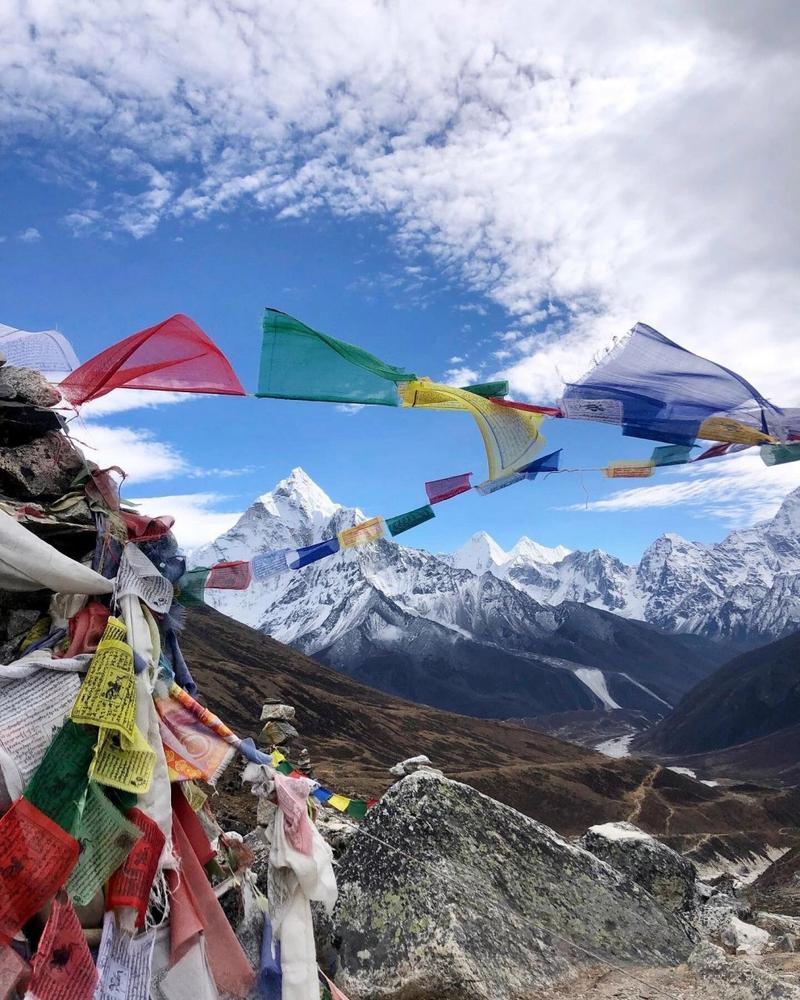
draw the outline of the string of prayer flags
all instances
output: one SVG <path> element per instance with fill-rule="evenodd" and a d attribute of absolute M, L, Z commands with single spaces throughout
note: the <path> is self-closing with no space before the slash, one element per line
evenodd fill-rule
<path fill-rule="evenodd" d="M 247 589 L 252 581 L 252 573 L 250 561 L 232 561 L 218 563 L 211 567 L 205 583 L 205 589 L 217 589 L 240 590 Z"/>
<path fill-rule="evenodd" d="M 376 800 L 367 801 L 348 797 L 333 792 L 325 787 L 319 785 L 311 790 L 311 795 L 322 804 L 330 806 L 355 818 L 363 818 Z M 270 756 L 272 767 L 282 774 L 292 777 L 307 777 L 303 773 L 295 768 L 280 750 L 273 750 Z"/>
<path fill-rule="evenodd" d="M 421 524 L 435 517 L 435 513 L 430 505 L 424 505 L 408 512 L 392 517 L 387 517 L 385 520 L 386 527 L 392 537 L 396 536 Z"/>
<path fill-rule="evenodd" d="M 286 549 L 278 549 L 255 555 L 251 560 L 253 579 L 259 583 L 269 578 L 289 571 L 288 553 L 292 550 Z"/>
<path fill-rule="evenodd" d="M 78 842 L 25 798 L 17 799 L 0 820 L 0 842 L 3 846 L 3 860 L 0 864 L 0 940 L 8 941 L 55 895 L 76 863 L 79 855 Z"/>
<path fill-rule="evenodd" d="M 694 447 L 690 445 L 666 445 L 654 448 L 650 461 L 657 467 L 661 467 L 685 464 L 691 461 L 691 453 Z"/>
<path fill-rule="evenodd" d="M 533 460 L 544 444 L 539 428 L 544 418 L 542 414 L 501 407 L 490 400 L 461 389 L 436 383 L 426 379 L 418 379 L 404 384 L 400 389 L 403 405 L 409 407 L 468 412 L 479 426 L 487 457 L 489 479 L 496 479 L 514 472 L 516 468 Z"/>
<path fill-rule="evenodd" d="M 198 702 L 184 689 L 174 682 L 169 687 L 169 696 L 176 701 L 189 712 L 205 727 L 238 751 L 249 760 L 253 760 L 258 763 L 266 762 L 266 757 L 256 750 L 250 739 L 241 739 L 217 716 Z"/>
<path fill-rule="evenodd" d="M 331 795 L 326 804 L 330 807 L 334 808 L 341 812 L 345 813 L 352 800 L 349 797 L 338 794 Z"/>
<path fill-rule="evenodd" d="M 383 518 L 378 516 L 359 523 L 338 533 L 339 545 L 341 549 L 347 549 L 371 543 L 384 537 L 385 531 Z"/>
<path fill-rule="evenodd" d="M 501 380 L 487 383 L 464 386 L 462 390 L 490 399 L 501 398 L 507 395 L 509 390 L 509 386 L 507 380 Z"/>
<path fill-rule="evenodd" d="M 152 961 L 156 930 L 135 937 L 117 927 L 114 914 L 107 911 L 104 921 L 97 963 L 97 970 L 99 981 L 94 1000 L 149 1000 Z"/>
<path fill-rule="evenodd" d="M 340 548 L 340 542 L 338 537 L 325 540 L 321 542 L 300 548 L 296 550 L 290 550 L 288 554 L 289 566 L 292 570 L 296 570 L 338 552 Z"/>
<path fill-rule="evenodd" d="M 760 448 L 760 455 L 765 465 L 772 466 L 784 464 L 800 460 L 800 441 L 795 443 L 764 445 Z"/>
<path fill-rule="evenodd" d="M 522 467 L 519 471 L 529 480 L 535 480 L 539 473 L 547 473 L 559 471 L 560 465 L 560 460 L 563 449 L 558 450 L 540 458 Z"/>
<path fill-rule="evenodd" d="M 96 783 L 90 782 L 87 791 L 86 802 L 81 815 L 75 836 L 81 846 L 79 858 L 66 884 L 67 891 L 74 904 L 78 906 L 88 905 L 110 876 L 123 862 L 140 837 L 139 832 L 108 799 Z"/>
<path fill-rule="evenodd" d="M 651 460 L 627 460 L 611 463 L 602 470 L 605 478 L 648 478 L 652 476 L 654 472 L 654 466 Z"/>
<path fill-rule="evenodd" d="M 123 622 L 111 617 L 93 658 L 70 715 L 73 722 L 114 730 L 133 743 L 135 738 L 135 725 L 136 705 L 133 651 L 128 643 L 119 638 L 111 638 L 127 631 Z"/>
<path fill-rule="evenodd" d="M 242 396 L 246 394 L 225 355 L 193 320 L 182 314 L 177 314 L 153 326 L 132 335 L 98 354 L 72 372 L 59 385 L 62 395 L 76 407 L 119 388 L 217 394 Z"/>
<path fill-rule="evenodd" d="M 637 323 L 626 337 L 577 382 L 566 386 L 561 407 L 567 417 L 622 424 L 623 434 L 689 446 L 699 435 L 714 440 L 733 440 L 729 437 L 714 437 L 718 433 L 737 434 L 736 442 L 744 432 L 717 425 L 707 426 L 701 435 L 701 425 L 710 418 L 730 417 L 760 431 L 767 431 L 771 419 L 779 418 L 780 412 L 749 383 L 733 371 L 686 350 L 645 324 Z"/>
<path fill-rule="evenodd" d="M 257 396 L 277 398 L 395 406 L 399 404 L 396 384 L 415 379 L 416 375 L 385 363 L 368 352 L 312 329 L 293 317 L 274 309 L 267 309 L 263 321 L 263 335 Z"/>
<path fill-rule="evenodd" d="M 90 777 L 100 784 L 137 795 L 143 795 L 150 791 L 156 762 L 156 753 L 136 726 L 133 741 L 128 741 L 123 735 L 108 729 L 100 729 L 95 755 L 90 770 Z"/>
<path fill-rule="evenodd" d="M 469 480 L 473 473 L 467 473 L 426 482 L 425 491 L 431 505 L 448 500 L 473 488 Z"/>
<path fill-rule="evenodd" d="M 64 892 L 60 892 L 54 901 L 37 950 L 32 961 L 32 973 L 26 995 L 37 1000 L 93 1000 L 98 981 L 98 975 L 79 920 L 72 904 Z"/>
<path fill-rule="evenodd" d="M 24 798 L 67 832 L 72 833 L 77 827 L 89 780 L 88 774 L 94 752 L 97 731 L 77 725 L 70 719 L 66 719 L 61 729 L 57 732 L 43 758 L 24 791 Z"/>
<path fill-rule="evenodd" d="M 157 824 L 138 808 L 132 808 L 126 813 L 128 821 L 140 831 L 141 835 L 132 848 L 130 852 L 110 878 L 106 894 L 106 906 L 108 910 L 127 907 L 137 910 L 136 926 L 140 928 L 144 926 L 151 889 L 158 869 L 158 864 L 165 842 L 165 836 Z"/>

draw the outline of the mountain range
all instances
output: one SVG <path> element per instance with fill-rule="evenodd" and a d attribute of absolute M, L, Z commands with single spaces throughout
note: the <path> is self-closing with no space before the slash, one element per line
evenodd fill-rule
<path fill-rule="evenodd" d="M 383 540 L 254 584 L 245 591 L 207 591 L 206 599 L 224 613 L 369 684 L 416 701 L 467 714 L 500 717 L 530 717 L 555 712 L 623 708 L 656 720 L 666 715 L 682 696 L 740 648 L 745 632 L 705 628 L 710 619 L 708 580 L 717 579 L 717 606 L 730 600 L 722 583 L 723 561 L 734 559 L 735 535 L 718 546 L 697 546 L 668 535 L 652 544 L 636 571 L 604 552 L 571 552 L 562 548 L 548 549 L 524 538 L 507 554 L 487 535 L 478 535 L 455 554 L 438 555 Z M 227 533 L 190 555 L 192 565 L 209 565 L 219 560 L 248 559 L 260 552 L 315 543 L 365 518 L 361 512 L 335 503 L 299 468 L 269 492 L 258 498 Z M 800 493 L 796 494 L 762 533 L 770 541 L 748 545 L 766 563 L 765 551 L 797 545 L 782 524 L 800 511 Z M 687 625 L 684 613 L 674 609 L 678 603 L 704 609 Z M 783 587 L 793 584 L 775 569 L 770 579 Z M 769 619 L 770 628 L 784 629 L 784 614 Z M 707 554 L 707 563 L 696 562 L 701 550 Z M 769 589 L 764 568 L 761 592 Z M 740 545 L 759 529 L 748 529 Z"/>

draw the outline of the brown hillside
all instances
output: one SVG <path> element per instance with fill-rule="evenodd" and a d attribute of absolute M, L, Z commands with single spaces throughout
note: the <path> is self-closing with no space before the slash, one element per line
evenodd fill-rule
<path fill-rule="evenodd" d="M 800 793 L 794 789 L 713 789 L 635 757 L 617 761 L 515 724 L 462 716 L 407 702 L 363 685 L 207 607 L 192 610 L 181 643 L 205 701 L 241 735 L 255 735 L 260 729 L 259 716 L 264 701 L 280 699 L 297 707 L 297 725 L 310 751 L 320 780 L 346 795 L 379 796 L 391 782 L 386 768 L 403 758 L 424 752 L 451 777 L 469 784 L 570 836 L 580 833 L 593 823 L 627 818 L 686 847 L 703 835 L 756 830 L 775 843 L 781 829 L 800 825 Z M 252 799 L 239 785 L 237 767 L 227 772 L 215 807 L 226 822 L 252 826 Z"/>

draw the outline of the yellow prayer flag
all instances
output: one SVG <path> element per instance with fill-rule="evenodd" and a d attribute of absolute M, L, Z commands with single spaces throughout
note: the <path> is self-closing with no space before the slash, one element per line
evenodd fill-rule
<path fill-rule="evenodd" d="M 379 516 L 355 525 L 338 533 L 339 544 L 341 549 L 345 549 L 367 544 L 384 537 L 385 531 L 383 518 Z"/>
<path fill-rule="evenodd" d="M 346 811 L 351 802 L 350 798 L 337 794 L 333 794 L 327 801 L 325 805 L 333 807 L 342 812 Z"/>
<path fill-rule="evenodd" d="M 697 437 L 704 440 L 747 445 L 759 445 L 774 442 L 775 438 L 761 432 L 754 428 L 735 419 L 722 417 L 710 417 L 703 421 L 697 433 Z"/>
<path fill-rule="evenodd" d="M 98 783 L 136 794 L 144 794 L 149 791 L 152 781 L 157 753 L 149 746 L 139 728 L 134 727 L 134 741 L 129 741 L 108 729 L 101 729 L 94 759 L 90 767 L 90 776 Z"/>
<path fill-rule="evenodd" d="M 278 764 L 279 764 L 287 759 L 279 750 L 274 750 L 271 754 L 272 764 L 273 768 L 277 768 Z"/>
<path fill-rule="evenodd" d="M 135 679 L 132 648 L 119 638 L 108 638 L 109 635 L 125 635 L 125 624 L 111 617 L 104 635 L 97 648 L 70 714 L 70 718 L 76 723 L 96 726 L 102 729 L 110 729 L 119 733 L 133 744 L 135 737 Z"/>
<path fill-rule="evenodd" d="M 545 443 L 540 431 L 544 415 L 497 405 L 488 399 L 462 389 L 433 382 L 427 379 L 419 379 L 397 385 L 403 406 L 409 407 L 468 412 L 476 422 L 481 433 L 486 453 L 490 481 L 511 474 L 517 469 L 532 462 Z"/>
<path fill-rule="evenodd" d="M 605 478 L 647 478 L 653 475 L 655 466 L 651 460 L 624 460 L 612 463 L 602 470 Z"/>

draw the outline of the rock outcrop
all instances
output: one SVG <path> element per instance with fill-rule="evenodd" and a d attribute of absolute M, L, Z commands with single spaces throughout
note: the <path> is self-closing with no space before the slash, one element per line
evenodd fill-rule
<path fill-rule="evenodd" d="M 577 966 L 600 959 L 656 965 L 676 964 L 687 957 L 693 945 L 683 923 L 631 880 L 580 847 L 570 845 L 549 828 L 474 790 L 430 770 L 420 770 L 397 783 L 368 815 L 341 861 L 338 874 L 340 896 L 333 920 L 333 935 L 340 959 L 337 981 L 351 996 L 399 1000 L 508 1000 L 537 995 L 537 990 L 574 972 Z"/>
<path fill-rule="evenodd" d="M 697 873 L 694 865 L 684 857 L 631 823 L 625 822 L 616 822 L 591 827 L 579 842 L 582 847 L 627 875 L 657 899 L 666 909 L 677 912 L 688 912 L 694 904 Z"/>

